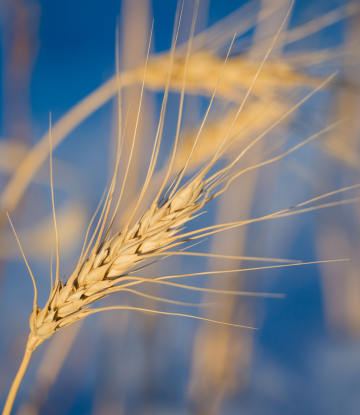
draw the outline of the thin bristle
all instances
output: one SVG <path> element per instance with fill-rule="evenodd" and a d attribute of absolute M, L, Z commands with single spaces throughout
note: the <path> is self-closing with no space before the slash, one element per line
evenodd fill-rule
<path fill-rule="evenodd" d="M 54 196 L 53 179 L 53 175 L 52 146 L 52 121 L 51 112 L 49 115 L 49 131 L 50 153 L 50 179 L 51 191 L 52 205 L 54 225 L 55 232 L 56 254 L 56 270 L 55 283 L 56 285 L 59 281 L 59 273 L 60 273 L 59 269 L 60 265 L 59 242 L 57 222 L 56 218 L 55 203 Z"/>
<path fill-rule="evenodd" d="M 20 249 L 22 255 L 32 280 L 34 291 L 33 308 L 33 312 L 36 313 L 37 305 L 37 288 L 35 279 L 27 260 L 23 250 L 19 239 L 16 232 L 9 215 L 7 211 L 6 214 L 14 234 Z"/>
<path fill-rule="evenodd" d="M 204 321 L 230 326 L 249 329 L 256 330 L 256 328 L 252 327 L 229 323 L 218 321 L 187 314 L 177 313 L 166 312 L 155 310 L 140 308 L 128 306 L 113 306 L 111 307 L 106 307 L 93 310 L 89 310 L 85 313 L 89 314 L 93 314 L 98 312 L 114 310 L 120 309 L 123 310 L 131 310 L 149 313 L 159 314 L 173 316 L 177 316 L 190 318 Z"/>

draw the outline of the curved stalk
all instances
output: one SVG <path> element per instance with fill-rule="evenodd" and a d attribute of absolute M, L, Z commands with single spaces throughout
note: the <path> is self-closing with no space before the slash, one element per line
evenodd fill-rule
<path fill-rule="evenodd" d="M 16 395 L 21 382 L 28 366 L 31 357 L 33 352 L 33 350 L 30 351 L 27 347 L 21 364 L 19 369 L 13 382 L 6 401 L 5 406 L 3 410 L 2 415 L 10 415 Z"/>

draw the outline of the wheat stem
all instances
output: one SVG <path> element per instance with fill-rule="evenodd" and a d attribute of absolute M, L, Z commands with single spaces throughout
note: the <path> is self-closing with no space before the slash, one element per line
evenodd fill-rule
<path fill-rule="evenodd" d="M 2 415 L 10 415 L 16 395 L 21 382 L 28 366 L 33 350 L 31 351 L 26 348 L 24 356 L 21 364 L 14 380 L 11 387 L 10 391 L 8 395 Z"/>

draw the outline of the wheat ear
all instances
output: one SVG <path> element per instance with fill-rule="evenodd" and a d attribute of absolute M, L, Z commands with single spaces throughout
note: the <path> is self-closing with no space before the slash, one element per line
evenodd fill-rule
<path fill-rule="evenodd" d="M 166 250 L 198 237 L 189 237 L 189 233 L 182 233 L 182 226 L 197 216 L 204 205 L 223 191 L 214 192 L 215 189 L 248 149 L 250 145 L 226 168 L 218 171 L 208 178 L 206 177 L 218 160 L 235 123 L 270 52 L 281 30 L 283 24 L 264 58 L 227 134 L 212 159 L 185 184 L 180 186 L 182 178 L 195 150 L 220 82 L 220 77 L 199 132 L 183 169 L 163 197 L 161 195 L 172 167 L 173 157 L 164 181 L 154 201 L 141 217 L 133 223 L 137 210 L 151 179 L 158 157 L 167 98 L 170 82 L 170 75 L 168 76 L 158 130 L 145 183 L 133 213 L 123 229 L 111 236 L 112 225 L 116 210 L 108 227 L 106 226 L 116 182 L 116 175 L 121 153 L 121 132 L 119 136 L 119 147 L 114 177 L 107 194 L 100 218 L 93 235 L 79 261 L 79 265 L 65 283 L 59 280 L 59 261 L 57 267 L 55 283 L 52 287 L 49 298 L 42 310 L 37 307 L 35 281 L 32 275 L 35 290 L 34 307 L 30 317 L 30 333 L 26 349 L 25 357 L 11 390 L 2 415 L 9 415 L 19 385 L 26 368 L 32 352 L 41 344 L 58 330 L 99 311 L 115 309 L 130 309 L 139 311 L 161 313 L 156 311 L 125 306 L 120 306 L 89 309 L 91 304 L 116 292 L 125 290 L 126 286 L 151 281 L 145 278 L 132 277 L 128 276 L 136 266 L 151 258 L 164 255 L 164 250 L 167 255 L 207 255 L 194 253 L 170 252 Z M 183 316 L 204 320 L 199 317 L 177 313 L 163 313 L 164 314 Z M 120 285 L 123 281 L 131 279 L 132 283 Z M 229 184 L 234 178 L 231 174 L 228 178 Z M 55 228 L 56 224 L 55 208 L 53 209 Z M 237 259 L 261 259 L 255 258 L 237 257 Z M 181 122 L 181 107 L 179 113 L 179 126 Z M 221 324 L 231 324 L 210 320 L 206 320 Z M 229 228 L 228 224 L 222 226 L 222 230 Z M 281 217 L 279 212 L 271 217 Z M 173 149 L 175 155 L 177 138 Z M 59 260 L 58 245 L 57 241 L 57 258 Z M 185 92 L 185 82 L 181 89 Z M 237 293 L 253 295 L 255 293 Z M 172 60 L 175 53 L 173 47 Z M 263 136 L 262 134 L 254 143 Z M 53 207 L 54 199 L 52 191 Z M 236 324 L 231 325 L 245 327 Z"/>
<path fill-rule="evenodd" d="M 179 228 L 188 221 L 210 200 L 209 192 L 204 192 L 204 177 L 208 171 L 205 170 L 186 185 L 176 191 L 185 168 L 167 199 L 157 200 L 165 185 L 174 160 L 173 156 L 164 182 L 156 198 L 151 206 L 134 226 L 130 227 L 133 218 L 149 183 L 155 166 L 161 140 L 163 120 L 170 80 L 171 64 L 159 124 L 147 177 L 137 205 L 132 216 L 122 231 L 110 239 L 111 223 L 104 236 L 103 233 L 110 207 L 115 186 L 117 170 L 120 157 L 119 151 L 114 175 L 97 228 L 84 253 L 84 258 L 90 248 L 98 228 L 100 228 L 96 241 L 87 259 L 79 265 L 64 286 L 59 279 L 59 248 L 51 172 L 52 201 L 56 236 L 57 259 L 56 278 L 45 307 L 41 310 L 37 307 L 37 292 L 35 280 L 24 255 L 35 289 L 33 310 L 30 316 L 30 333 L 23 362 L 13 383 L 4 408 L 3 415 L 10 414 L 17 391 L 33 351 L 59 329 L 97 311 L 87 309 L 90 304 L 111 294 L 111 288 L 120 282 L 121 278 L 137 264 L 145 260 L 155 252 L 162 252 L 165 247 L 177 245 Z M 179 135 L 181 120 L 182 99 L 176 142 Z M 209 170 L 216 160 L 216 154 L 207 166 Z M 198 2 L 197 1 L 192 28 L 193 33 Z M 196 146 L 196 140 L 186 165 L 190 160 Z M 50 124 L 50 151 L 52 154 L 51 126 Z M 176 41 L 175 37 L 171 59 L 172 63 Z M 185 90 L 185 80 L 182 89 L 182 98 Z M 50 156 L 50 167 L 52 171 L 52 156 Z M 187 55 L 187 60 L 190 55 L 190 46 Z M 178 36 L 179 24 L 175 36 Z M 174 151 L 175 156 L 176 146 L 175 142 Z M 119 138 L 121 133 L 119 128 Z"/>

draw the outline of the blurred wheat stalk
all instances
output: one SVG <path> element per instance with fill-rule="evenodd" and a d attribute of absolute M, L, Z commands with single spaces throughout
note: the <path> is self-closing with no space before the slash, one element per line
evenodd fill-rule
<path fill-rule="evenodd" d="M 247 129 L 240 139 L 246 141 L 247 132 L 249 140 L 267 128 L 286 111 L 287 104 L 286 100 L 274 100 L 274 92 L 289 93 L 295 88 L 309 87 L 320 84 L 318 80 L 297 72 L 292 66 L 278 58 L 267 65 L 267 70 L 261 73 L 253 90 L 254 98 L 238 117 L 236 127 L 247 125 Z M 189 59 L 188 66 L 187 93 L 211 95 L 216 85 L 216 78 L 215 74 L 220 72 L 223 61 L 216 56 L 213 51 L 199 49 Z M 219 84 L 218 91 L 222 99 L 240 103 L 258 68 L 258 63 L 245 57 L 234 56 L 229 59 L 226 73 Z M 45 160 L 48 150 L 44 140 L 32 153 L 21 167 L 3 195 L 2 199 L 3 207 L 14 208 L 31 177 L 41 163 Z M 231 106 L 224 116 L 214 118 L 212 126 L 210 122 L 203 131 L 204 137 L 197 150 L 189 167 L 195 171 L 204 163 L 219 145 L 224 131 L 226 132 L 234 117 L 235 112 Z M 85 116 L 95 109 L 115 93 L 114 80 L 99 90 L 95 98 L 84 101 L 70 117 L 54 127 L 53 133 L 55 145 L 59 143 L 72 128 Z M 163 90 L 166 83 L 166 68 L 169 57 L 165 55 L 150 58 L 145 86 L 150 89 Z M 178 155 L 174 164 L 175 171 L 182 167 L 196 135 L 189 130 L 183 135 L 179 148 Z M 173 72 L 169 87 L 177 92 L 181 89 L 183 68 L 185 63 L 185 55 L 175 55 Z M 140 68 L 122 75 L 122 82 L 125 86 L 139 83 L 143 69 L 142 64 Z M 343 18 L 344 10 L 354 11 L 353 6 L 349 7 L 338 12 Z M 13 185 L 26 177 L 21 186 Z M 239 144 L 237 140 L 233 140 L 233 145 L 238 149 Z M 196 47 L 197 43 L 196 36 L 193 43 Z M 154 179 L 154 187 L 159 183 Z M 249 354 L 239 354 L 240 358 Z M 129 210 L 134 207 L 130 205 Z"/>
<path fill-rule="evenodd" d="M 359 207 L 355 205 L 351 216 L 341 220 L 331 226 L 326 226 L 324 219 L 320 217 L 318 221 L 318 249 L 320 254 L 331 255 L 336 251 L 351 258 L 340 278 L 334 271 L 324 265 L 322 266 L 323 280 L 324 309 L 329 330 L 335 334 L 358 339 L 360 335 L 360 296 L 359 259 L 360 241 L 359 237 L 360 215 Z M 346 35 L 345 51 L 351 49 L 351 56 L 345 56 L 344 80 L 348 86 L 339 90 L 332 108 L 334 114 L 338 114 L 342 117 L 346 116 L 347 122 L 339 130 L 337 134 L 333 133 L 323 142 L 322 147 L 326 153 L 335 158 L 339 161 L 331 170 L 328 166 L 324 167 L 327 180 L 346 182 L 357 176 L 360 170 L 359 125 L 358 119 L 359 107 L 359 87 L 360 83 L 359 72 L 360 57 L 359 50 L 359 14 L 357 13 L 351 18 Z"/>

